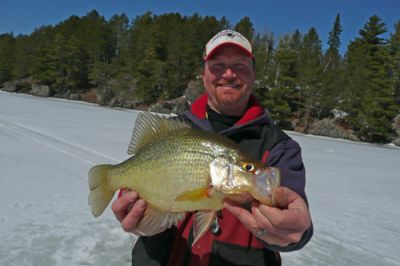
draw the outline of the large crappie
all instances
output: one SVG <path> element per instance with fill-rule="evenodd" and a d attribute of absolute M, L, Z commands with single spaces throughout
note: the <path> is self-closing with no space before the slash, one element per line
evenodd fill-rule
<path fill-rule="evenodd" d="M 262 203 L 272 205 L 272 197 L 273 191 L 280 183 L 280 177 L 278 168 L 267 168 L 240 151 L 238 145 L 231 140 L 217 134 L 191 128 L 187 123 L 177 120 L 166 119 L 149 113 L 141 113 L 137 117 L 131 141 L 127 153 L 135 155 L 118 165 L 98 165 L 89 170 L 89 185 L 90 189 L 89 202 L 93 215 L 97 217 L 103 212 L 118 189 L 125 188 L 137 191 L 140 196 L 147 202 L 147 208 L 143 217 L 137 226 L 137 231 L 145 235 L 158 233 L 175 224 L 183 218 L 188 211 L 196 211 L 194 223 L 194 243 L 206 232 L 214 220 L 216 212 L 222 208 L 224 199 L 238 200 L 247 193 Z"/>

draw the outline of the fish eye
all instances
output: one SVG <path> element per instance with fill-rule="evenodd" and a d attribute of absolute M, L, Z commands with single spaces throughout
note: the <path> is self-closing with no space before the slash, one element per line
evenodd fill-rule
<path fill-rule="evenodd" d="M 242 167 L 245 171 L 250 172 L 254 171 L 255 167 L 253 164 L 249 163 L 244 163 L 243 162 Z"/>

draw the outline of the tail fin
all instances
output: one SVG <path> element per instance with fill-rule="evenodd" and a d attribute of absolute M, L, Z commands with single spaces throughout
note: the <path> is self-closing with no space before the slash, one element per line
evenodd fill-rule
<path fill-rule="evenodd" d="M 101 215 L 110 202 L 115 192 L 111 188 L 108 183 L 108 173 L 112 166 L 113 165 L 96 165 L 90 169 L 89 174 L 88 172 L 89 178 L 89 186 L 90 190 L 89 199 L 89 204 L 91 207 L 92 214 L 96 217 Z"/>

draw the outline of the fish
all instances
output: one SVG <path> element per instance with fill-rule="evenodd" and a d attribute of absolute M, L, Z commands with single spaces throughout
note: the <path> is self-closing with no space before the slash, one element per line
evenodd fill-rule
<path fill-rule="evenodd" d="M 117 164 L 102 164 L 93 166 L 88 172 L 90 193 L 89 202 L 92 214 L 96 217 L 100 216 L 109 204 L 118 189 L 128 189 L 136 191 L 147 203 L 145 211 L 135 230 L 138 235 L 153 235 L 161 232 L 183 220 L 188 212 L 194 212 L 193 231 L 194 237 L 193 246 L 212 225 L 218 211 L 222 209 L 224 201 L 228 199 L 242 203 L 245 195 L 249 195 L 263 204 L 274 206 L 273 192 L 280 184 L 280 173 L 279 168 L 265 166 L 259 161 L 255 160 L 241 150 L 233 140 L 219 134 L 194 128 L 187 122 L 180 119 L 174 119 L 163 117 L 147 112 L 142 112 L 137 117 L 128 149 L 129 159 Z"/>

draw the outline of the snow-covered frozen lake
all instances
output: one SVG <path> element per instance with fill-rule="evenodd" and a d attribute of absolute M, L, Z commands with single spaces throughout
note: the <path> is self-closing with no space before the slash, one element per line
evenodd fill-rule
<path fill-rule="evenodd" d="M 130 251 L 135 236 L 124 233 L 109 209 L 97 219 L 92 216 L 87 203 L 88 192 L 87 173 L 91 166 L 101 163 L 115 163 L 128 158 L 126 152 L 137 111 L 113 109 L 85 103 L 0 92 L 0 265 L 8 266 L 33 265 L 47 266 L 54 265 L 130 265 Z M 334 139 L 289 133 L 302 145 L 307 172 L 307 191 L 315 229 L 314 237 L 308 245 L 300 251 L 282 254 L 284 265 L 400 265 L 400 164 L 400 148 L 388 146 L 379 146 Z"/>

